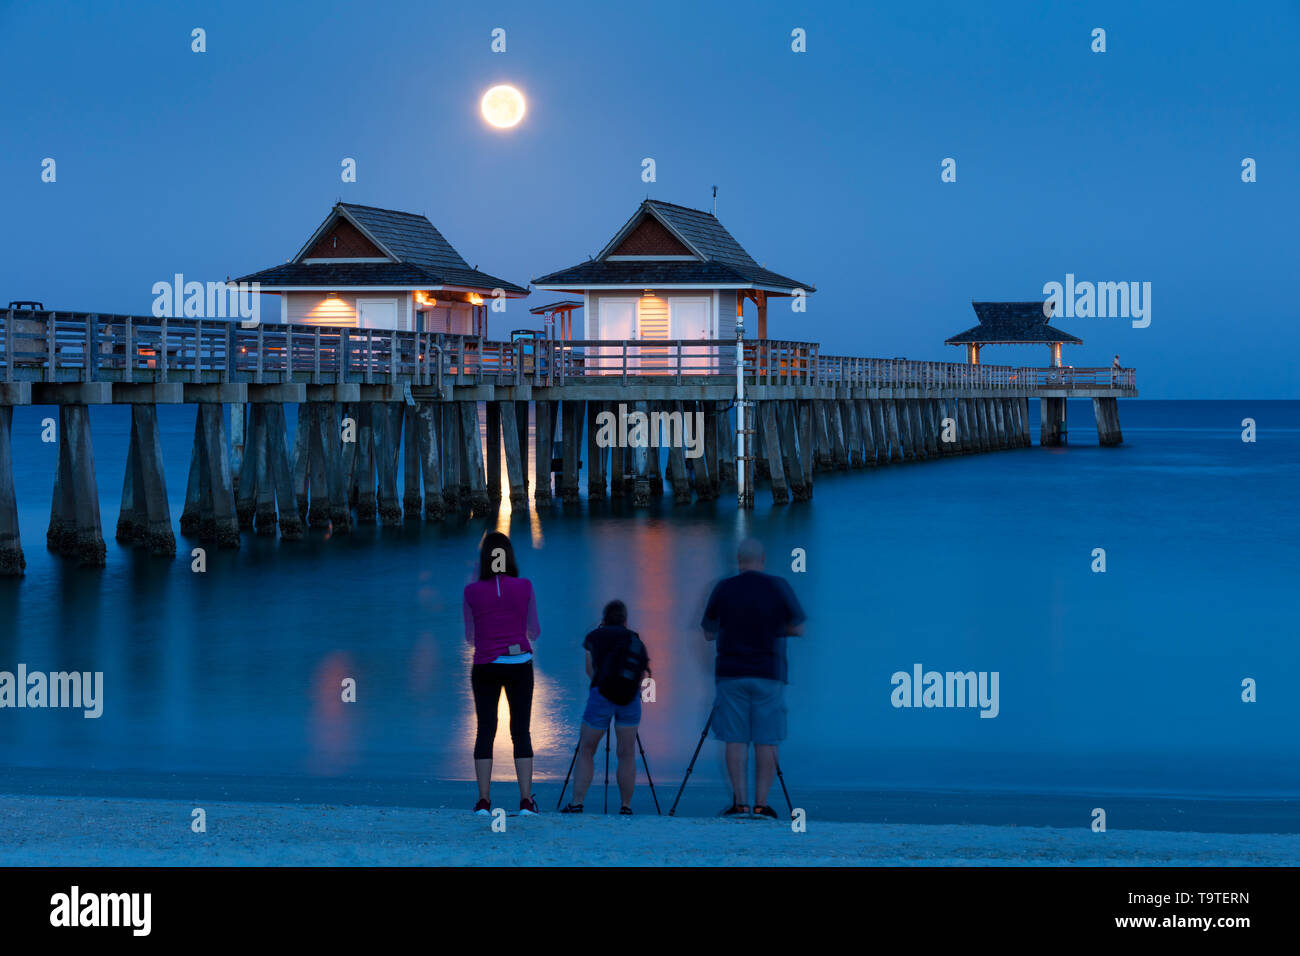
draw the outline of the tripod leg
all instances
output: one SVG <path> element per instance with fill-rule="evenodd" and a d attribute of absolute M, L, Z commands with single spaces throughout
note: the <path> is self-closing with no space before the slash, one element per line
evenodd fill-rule
<path fill-rule="evenodd" d="M 657 814 L 662 815 L 654 785 L 649 769 L 645 751 L 638 732 L 636 736 L 636 740 L 641 756 L 656 809 Z"/>
<path fill-rule="evenodd" d="M 787 802 L 791 817 L 793 817 L 794 811 L 793 805 L 785 783 L 783 774 L 778 761 L 776 761 L 776 769 L 777 775 Z"/>
<path fill-rule="evenodd" d="M 556 809 L 559 810 L 563 802 L 564 793 L 567 789 L 567 785 L 572 774 L 580 748 L 580 742 L 575 748 L 574 754 L 560 794 Z"/>
<path fill-rule="evenodd" d="M 706 737 L 712 721 L 713 712 L 712 710 L 701 734 L 700 738 L 681 785 L 671 808 L 670 807 L 669 816 L 675 815 L 675 811 L 691 774 L 695 763 Z"/>
<path fill-rule="evenodd" d="M 605 773 L 604 796 L 604 812 L 608 814 L 609 767 L 610 765 L 610 737 L 613 733 L 612 726 L 612 716 L 611 722 L 606 731 L 605 746 Z"/>

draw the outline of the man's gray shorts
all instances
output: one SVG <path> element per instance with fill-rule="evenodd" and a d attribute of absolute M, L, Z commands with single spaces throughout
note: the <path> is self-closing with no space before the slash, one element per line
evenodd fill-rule
<path fill-rule="evenodd" d="M 787 716 L 784 698 L 784 684 L 780 680 L 750 677 L 718 679 L 716 685 L 716 696 L 712 722 L 715 738 L 727 742 L 776 745 L 787 736 Z"/>

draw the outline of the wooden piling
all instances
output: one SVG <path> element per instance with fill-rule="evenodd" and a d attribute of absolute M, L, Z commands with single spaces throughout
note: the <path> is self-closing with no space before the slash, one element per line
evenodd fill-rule
<path fill-rule="evenodd" d="M 179 524 L 182 535 L 197 535 L 201 519 L 202 485 L 203 480 L 201 467 L 202 457 L 202 416 L 196 414 L 195 430 L 182 515 Z"/>
<path fill-rule="evenodd" d="M 421 458 L 418 439 L 418 430 L 420 426 L 418 407 L 408 406 L 405 411 L 402 433 L 403 459 L 403 490 L 402 506 L 404 519 L 408 521 L 419 521 L 423 510 L 423 500 L 421 494 Z"/>
<path fill-rule="evenodd" d="M 486 487 L 477 402 L 471 401 L 459 402 L 464 473 L 467 477 L 471 512 L 476 515 L 487 515 L 490 511 L 491 503 Z"/>
<path fill-rule="evenodd" d="M 512 508 L 526 508 L 528 499 L 526 469 L 526 458 L 520 444 L 516 405 L 512 401 L 501 402 L 501 421 L 507 478 L 509 486 L 509 496 Z"/>
<path fill-rule="evenodd" d="M 340 402 L 326 402 L 321 404 L 317 419 L 318 429 L 322 450 L 322 470 L 326 493 L 327 513 L 331 534 L 336 535 L 350 533 L 352 526 L 352 516 L 343 469 L 343 439 L 342 429 L 343 409 Z"/>
<path fill-rule="evenodd" d="M 377 475 L 377 508 L 381 525 L 388 527 L 399 526 L 402 522 L 402 512 L 397 490 L 398 452 L 400 448 L 401 425 L 405 407 L 402 402 L 375 403 L 373 407 L 374 447 Z"/>
<path fill-rule="evenodd" d="M 721 417 L 718 413 L 717 403 L 713 401 L 704 401 L 700 403 L 704 430 L 702 463 L 706 474 L 706 479 L 702 488 L 696 487 L 702 500 L 715 500 L 719 497 L 722 486 L 719 430 Z"/>
<path fill-rule="evenodd" d="M 0 405 L 0 576 L 22 576 L 25 572 L 25 557 L 22 550 L 16 500 L 11 433 L 13 409 L 11 405 Z"/>
<path fill-rule="evenodd" d="M 561 406 L 562 431 L 561 435 L 562 457 L 560 488 L 561 499 L 564 504 L 576 504 L 579 500 L 579 451 L 583 421 L 581 403 L 565 399 Z"/>
<path fill-rule="evenodd" d="M 200 540 L 215 541 L 220 549 L 238 549 L 240 545 L 239 525 L 235 507 L 231 461 L 226 433 L 224 407 L 220 404 L 207 403 L 198 405 L 198 415 L 202 420 L 203 459 L 201 466 L 206 473 L 203 483 L 207 500 L 201 503 L 199 534 Z"/>
<path fill-rule="evenodd" d="M 241 532 L 253 531 L 256 502 L 256 457 L 258 416 L 255 405 L 248 403 L 235 403 L 230 406 L 232 434 L 231 464 L 236 496 L 236 512 Z"/>
<path fill-rule="evenodd" d="M 691 493 L 685 461 L 684 449 L 681 441 L 670 440 L 668 450 L 668 469 L 673 495 L 674 504 L 689 504 L 691 500 Z M 666 411 L 682 416 L 683 423 L 689 403 L 674 402 L 663 405 Z M 650 451 L 657 460 L 658 450 L 651 447 Z"/>
<path fill-rule="evenodd" d="M 535 502 L 546 502 L 552 499 L 551 469 L 552 465 L 554 425 L 556 418 L 556 402 L 539 400 L 535 406 L 534 449 L 534 482 L 533 493 Z M 620 487 L 615 488 L 615 494 L 621 489 L 622 475 L 618 472 L 621 465 L 621 449 L 616 449 L 614 475 L 614 479 Z"/>
<path fill-rule="evenodd" d="M 758 403 L 769 469 L 770 481 L 774 504 L 780 505 L 789 503 L 789 491 L 783 466 L 779 429 L 777 424 L 776 403 L 770 400 L 765 400 Z M 826 409 L 823 403 L 823 418 L 826 418 Z"/>
<path fill-rule="evenodd" d="M 912 427 L 912 432 L 916 453 L 917 460 L 929 458 L 925 428 L 925 422 L 921 413 L 920 400 L 914 398 L 906 400 Z"/>
<path fill-rule="evenodd" d="M 927 455 L 932 458 L 938 457 L 944 452 L 941 447 L 938 408 L 938 399 L 925 399 L 920 401 L 920 410 L 923 418 L 926 441 Z"/>
<path fill-rule="evenodd" d="M 277 532 L 276 491 L 273 480 L 268 433 L 268 405 L 261 403 L 249 404 L 250 436 L 253 442 L 252 446 L 246 449 L 246 454 L 253 454 L 256 460 L 253 474 L 255 483 L 254 508 L 255 512 L 254 533 L 260 536 L 274 536 Z"/>
<path fill-rule="evenodd" d="M 298 497 L 293 470 L 288 455 L 287 427 L 283 404 L 275 403 L 266 408 L 266 432 L 269 479 L 275 490 L 280 535 L 283 540 L 299 540 L 303 536 L 304 527 L 298 504 Z"/>
<path fill-rule="evenodd" d="M 515 405 L 515 415 L 518 439 L 519 455 L 519 463 L 521 467 L 522 483 L 526 498 L 528 493 L 529 483 L 528 479 L 530 462 L 529 458 L 530 436 L 530 407 L 532 403 L 526 400 L 516 400 Z"/>
<path fill-rule="evenodd" d="M 300 521 L 306 522 L 308 514 L 308 492 L 309 470 L 312 424 L 312 405 L 300 402 L 297 407 L 292 463 L 293 471 L 293 485 L 296 503 Z M 186 532 L 184 516 L 182 517 L 182 531 Z M 191 481 L 195 480 L 195 476 L 191 475 Z"/>
<path fill-rule="evenodd" d="M 905 461 L 902 446 L 901 429 L 896 402 L 892 400 L 880 400 L 882 411 L 887 419 L 887 432 L 889 447 L 889 459 L 892 463 Z"/>
<path fill-rule="evenodd" d="M 355 486 L 355 502 L 356 520 L 358 524 L 374 524 L 378 513 L 378 492 L 376 455 L 375 450 L 379 440 L 376 434 L 376 425 L 382 433 L 383 422 L 376 422 L 376 417 L 382 414 L 382 405 L 371 402 L 357 403 L 353 416 L 352 443 L 354 447 L 352 481 Z M 322 492 L 328 497 L 328 484 L 322 474 Z M 317 482 L 313 474 L 312 485 Z M 323 411 L 325 407 L 322 403 L 319 407 Z"/>
<path fill-rule="evenodd" d="M 859 423 L 860 435 L 862 446 L 863 464 L 867 467 L 878 467 L 877 450 L 872 410 L 870 401 L 866 399 L 855 399 L 857 419 Z"/>
<path fill-rule="evenodd" d="M 415 417 L 416 439 L 424 487 L 424 520 L 430 522 L 439 521 L 444 517 L 446 507 L 443 495 L 443 475 L 439 423 L 442 419 L 441 407 L 429 402 L 421 402 Z"/>
<path fill-rule="evenodd" d="M 1054 447 L 1064 445 L 1067 439 L 1066 435 L 1065 414 L 1066 410 L 1064 398 L 1041 398 L 1040 403 L 1040 447 Z"/>
<path fill-rule="evenodd" d="M 106 548 L 102 534 L 97 486 L 90 437 L 88 407 L 82 404 L 59 405 L 59 453 L 50 523 L 47 533 L 47 546 L 56 553 L 65 556 L 76 557 L 83 566 L 100 567 L 105 566 Z"/>
<path fill-rule="evenodd" d="M 803 471 L 803 467 L 797 441 L 797 413 L 794 402 L 788 399 L 769 403 L 777 406 L 776 410 L 782 453 L 782 463 L 793 501 L 806 501 L 811 497 Z"/>
<path fill-rule="evenodd" d="M 831 437 L 827 400 L 817 399 L 813 401 L 815 427 L 816 431 L 814 457 L 814 468 L 823 471 L 832 470 L 834 465 L 833 441 Z M 766 438 L 765 429 L 759 429 L 764 433 L 761 437 Z"/>
<path fill-rule="evenodd" d="M 486 455 L 486 484 L 490 500 L 497 503 L 501 497 L 501 454 L 502 440 L 501 417 L 501 402 L 487 401 L 485 405 L 485 433 L 484 444 Z"/>
<path fill-rule="evenodd" d="M 175 558 L 175 536 L 172 530 L 172 509 L 166 497 L 166 477 L 162 471 L 162 444 L 156 405 L 132 405 L 131 410 L 131 435 L 126 457 L 126 476 L 122 483 L 122 515 L 117 524 L 119 541 L 146 546 L 151 554 L 161 558 Z M 123 538 L 123 523 L 127 527 Z"/>
<path fill-rule="evenodd" d="M 1112 397 L 1092 398 L 1095 419 L 1098 432 L 1099 444 L 1103 446 L 1114 446 L 1122 443 L 1122 435 L 1118 413 L 1117 399 Z"/>
<path fill-rule="evenodd" d="M 796 403 L 795 410 L 797 418 L 797 441 L 799 454 L 800 468 L 805 487 L 805 493 L 807 500 L 812 498 L 814 486 L 814 416 L 812 402 L 808 400 L 801 400 Z"/>
<path fill-rule="evenodd" d="M 447 512 L 457 511 L 467 505 L 468 500 L 464 492 L 462 484 L 460 422 L 459 408 L 455 402 L 438 403 L 436 408 L 441 424 L 439 431 L 439 436 L 442 443 L 442 466 L 444 505 Z"/>
<path fill-rule="evenodd" d="M 845 417 L 844 412 L 844 403 L 840 400 L 829 401 L 828 413 L 832 436 L 832 453 L 834 465 L 837 470 L 846 470 L 850 467 Z"/>
<path fill-rule="evenodd" d="M 588 401 L 586 405 L 587 471 L 587 495 L 589 501 L 603 499 L 606 495 L 605 459 L 607 450 L 599 443 L 600 431 L 598 419 L 603 409 L 602 403 L 597 401 Z"/>

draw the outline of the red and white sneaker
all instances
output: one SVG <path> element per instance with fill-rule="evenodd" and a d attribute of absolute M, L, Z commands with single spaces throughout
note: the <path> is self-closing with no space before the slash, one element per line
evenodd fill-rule
<path fill-rule="evenodd" d="M 489 799 L 480 799 L 476 804 L 473 811 L 477 815 L 490 815 L 491 811 L 491 804 Z"/>
<path fill-rule="evenodd" d="M 539 815 L 540 812 L 534 798 L 530 796 L 531 797 L 520 800 L 519 816 L 532 815 Z"/>

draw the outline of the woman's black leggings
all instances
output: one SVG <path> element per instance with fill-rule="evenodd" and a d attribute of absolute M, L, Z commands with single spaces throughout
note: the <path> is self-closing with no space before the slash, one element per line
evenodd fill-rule
<path fill-rule="evenodd" d="M 522 663 L 490 663 L 472 665 L 471 682 L 477 718 L 477 731 L 473 759 L 491 759 L 497 728 L 497 714 L 501 690 L 505 690 L 510 716 L 510 730 L 514 758 L 531 758 L 533 754 L 530 732 L 531 701 L 533 688 L 533 663 L 529 661 Z"/>

